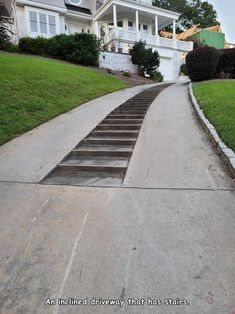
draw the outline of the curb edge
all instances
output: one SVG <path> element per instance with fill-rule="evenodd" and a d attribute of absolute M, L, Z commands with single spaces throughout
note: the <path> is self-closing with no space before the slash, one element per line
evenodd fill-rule
<path fill-rule="evenodd" d="M 192 104 L 199 120 L 207 134 L 211 142 L 212 142 L 218 153 L 221 157 L 225 164 L 228 168 L 232 175 L 234 179 L 235 177 L 235 154 L 232 149 L 228 148 L 223 142 L 220 138 L 215 128 L 209 121 L 205 116 L 203 111 L 200 107 L 194 95 L 192 87 L 192 81 L 189 85 L 189 92 Z"/>

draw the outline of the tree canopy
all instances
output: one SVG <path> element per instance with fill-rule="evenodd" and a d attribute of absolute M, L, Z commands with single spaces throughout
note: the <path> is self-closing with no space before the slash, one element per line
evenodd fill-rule
<path fill-rule="evenodd" d="M 177 30 L 180 31 L 189 28 L 193 25 L 200 23 L 200 27 L 203 28 L 209 27 L 218 24 L 220 24 L 218 20 L 217 13 L 212 4 L 207 1 L 199 0 L 153 0 L 153 5 L 166 9 L 178 12 L 181 14 L 177 24 Z"/>

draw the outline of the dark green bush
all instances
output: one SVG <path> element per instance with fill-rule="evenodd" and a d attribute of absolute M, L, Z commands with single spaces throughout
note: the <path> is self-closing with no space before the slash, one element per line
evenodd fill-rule
<path fill-rule="evenodd" d="M 187 65 L 186 64 L 182 64 L 180 68 L 180 75 L 182 72 L 183 75 L 188 76 L 188 72 Z"/>
<path fill-rule="evenodd" d="M 164 76 L 162 75 L 160 71 L 156 71 L 150 78 L 156 82 L 162 82 L 164 80 Z"/>
<path fill-rule="evenodd" d="M 223 49 L 219 50 L 220 57 L 217 69 L 217 74 L 219 78 L 235 78 L 235 48 L 231 49 Z"/>
<path fill-rule="evenodd" d="M 146 46 L 145 42 L 139 41 L 140 42 L 136 42 L 132 49 L 131 48 L 129 52 L 131 56 L 132 63 L 138 66 L 140 75 L 145 76 L 146 74 L 151 77 L 156 73 L 160 63 L 160 59 L 159 55 L 157 51 L 152 51 L 152 49 L 150 48 L 146 48 Z"/>
<path fill-rule="evenodd" d="M 1 16 L 0 18 L 0 49 L 5 49 L 6 45 L 9 43 L 10 39 L 9 34 L 8 36 L 8 31 L 5 25 L 4 24 L 5 21 L 4 20 Z"/>
<path fill-rule="evenodd" d="M 8 42 L 5 47 L 4 50 L 8 52 L 15 53 L 19 53 L 20 51 L 18 45 L 16 45 L 10 42 Z"/>
<path fill-rule="evenodd" d="M 99 42 L 94 34 L 79 33 L 71 35 L 60 34 L 50 38 L 45 38 L 41 37 L 33 38 L 25 37 L 20 39 L 19 43 L 19 47 L 20 51 L 24 53 L 28 53 L 36 55 L 42 55 L 54 57 L 65 60 L 85 65 L 98 66 L 99 46 Z"/>
<path fill-rule="evenodd" d="M 40 55 L 48 55 L 47 50 L 48 52 L 48 41 L 51 40 L 43 37 L 30 38 L 32 37 L 24 37 L 19 40 L 19 47 L 20 51 L 27 54 Z"/>
<path fill-rule="evenodd" d="M 123 71 L 122 74 L 125 78 L 126 77 L 130 78 L 131 77 L 131 73 L 130 75 L 129 71 Z"/>
<path fill-rule="evenodd" d="M 192 81 L 198 81 L 209 80 L 215 78 L 216 78 L 216 73 L 217 67 L 219 60 L 219 53 L 217 49 L 210 47 L 205 46 L 207 47 L 201 47 L 189 52 L 186 58 L 186 62 L 189 76 Z"/>

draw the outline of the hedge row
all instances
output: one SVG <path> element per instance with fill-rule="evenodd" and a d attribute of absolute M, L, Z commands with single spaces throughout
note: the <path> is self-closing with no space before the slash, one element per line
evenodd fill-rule
<path fill-rule="evenodd" d="M 69 35 L 62 34 L 49 38 L 39 37 L 35 38 L 25 37 L 20 39 L 19 46 L 20 52 L 37 55 L 42 55 L 56 58 L 80 64 L 87 65 L 96 66 L 98 65 L 99 51 L 99 42 L 95 35 L 91 34 L 83 33 L 75 33 L 77 34 Z"/>
<path fill-rule="evenodd" d="M 218 50 L 215 48 L 209 47 L 201 47 L 194 50 L 188 53 L 186 60 L 187 68 L 189 76 L 192 81 L 200 81 L 213 79 L 218 78 L 235 78 L 235 49 L 222 49 Z"/>

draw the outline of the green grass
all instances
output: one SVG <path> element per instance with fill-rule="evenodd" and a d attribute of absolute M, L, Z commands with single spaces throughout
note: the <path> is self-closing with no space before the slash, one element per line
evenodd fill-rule
<path fill-rule="evenodd" d="M 193 86 L 193 90 L 196 97 L 200 105 L 209 121 L 214 125 L 217 131 L 223 142 L 235 151 L 235 81 L 231 80 L 232 81 L 226 80 L 228 81 L 217 81 L 202 83 L 195 83 Z"/>
<path fill-rule="evenodd" d="M 100 72 L 94 69 L 84 67 L 55 60 L 39 57 L 5 53 L 0 52 L 0 144 L 1 144 L 24 132 L 29 130 L 48 120 L 81 104 L 97 97 L 128 86 L 124 82 L 112 76 Z"/>

